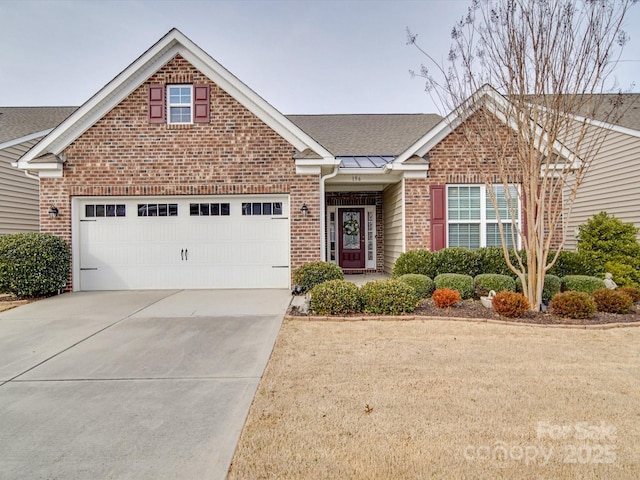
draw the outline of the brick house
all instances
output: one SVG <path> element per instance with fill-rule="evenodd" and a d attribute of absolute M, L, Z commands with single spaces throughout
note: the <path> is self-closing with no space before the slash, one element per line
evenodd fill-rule
<path fill-rule="evenodd" d="M 77 290 L 192 288 L 289 288 L 292 269 L 309 261 L 325 260 L 339 264 L 346 272 L 389 272 L 401 252 L 417 248 L 437 249 L 454 245 L 474 247 L 499 244 L 496 222 L 489 217 L 485 187 L 479 173 L 471 169 L 455 122 L 435 115 L 283 115 L 255 93 L 180 32 L 173 29 L 19 159 L 18 167 L 40 177 L 40 230 L 62 236 L 72 247 L 72 289 Z M 496 128 L 511 136 L 514 132 L 496 119 Z M 457 122 L 474 122 L 472 112 Z"/>

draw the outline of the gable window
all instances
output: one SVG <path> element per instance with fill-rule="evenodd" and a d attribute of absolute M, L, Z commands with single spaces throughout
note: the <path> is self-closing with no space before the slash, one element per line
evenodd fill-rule
<path fill-rule="evenodd" d="M 518 219 L 519 205 L 515 186 L 509 186 L 509 195 L 505 194 L 504 185 L 494 185 L 492 188 L 498 202 L 498 212 L 494 209 L 490 193 L 485 185 L 448 185 L 447 190 L 447 202 L 448 236 L 447 243 L 449 247 L 457 246 L 471 248 L 477 248 L 491 246 L 501 246 L 501 241 L 498 222 L 499 217 L 504 229 L 506 242 L 509 247 L 514 247 L 512 232 Z M 515 212 L 515 219 L 510 215 Z"/>
<path fill-rule="evenodd" d="M 206 84 L 186 84 L 178 85 L 148 84 L 148 123 L 160 124 L 164 123 L 173 124 L 189 124 L 210 123 L 210 86 Z"/>
<path fill-rule="evenodd" d="M 169 85 L 167 88 L 169 123 L 192 123 L 192 85 Z"/>

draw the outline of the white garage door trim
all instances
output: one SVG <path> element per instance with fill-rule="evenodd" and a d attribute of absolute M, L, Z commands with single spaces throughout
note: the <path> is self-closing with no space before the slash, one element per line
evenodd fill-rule
<path fill-rule="evenodd" d="M 290 288 L 290 224 L 289 197 L 285 195 L 244 195 L 240 196 L 94 197 L 74 197 L 72 201 L 72 230 L 73 290 L 181 289 L 186 288 Z M 121 218 L 111 210 L 109 214 L 87 210 L 87 205 L 126 205 L 126 216 Z M 143 206 L 160 204 L 163 215 L 158 215 L 153 207 L 149 207 L 152 214 L 145 216 Z M 173 208 L 177 205 L 177 217 L 165 212 L 164 208 Z M 219 209 L 229 206 L 229 215 L 221 215 Z"/>

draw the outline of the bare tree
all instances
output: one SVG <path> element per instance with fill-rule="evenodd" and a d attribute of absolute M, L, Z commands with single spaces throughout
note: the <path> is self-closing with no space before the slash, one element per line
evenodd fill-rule
<path fill-rule="evenodd" d="M 496 213 L 505 258 L 510 268 L 521 280 L 524 292 L 534 311 L 540 308 L 545 273 L 553 266 L 564 243 L 566 227 L 577 192 L 608 131 L 593 125 L 594 118 L 606 123 L 613 121 L 619 110 L 621 95 L 602 95 L 616 90 L 612 74 L 628 37 L 622 29 L 625 15 L 635 0 L 473 0 L 466 15 L 453 27 L 451 48 L 446 63 L 438 63 L 419 43 L 416 36 L 407 29 L 408 43 L 415 46 L 427 57 L 430 68 L 423 66 L 416 75 L 426 78 L 427 89 L 446 111 L 453 112 L 447 117 L 463 136 L 475 168 L 481 172 Z M 523 253 L 510 258 L 508 244 L 516 245 L 519 236 Z M 499 206 L 494 188 L 496 184 L 504 186 L 505 198 Z M 497 125 L 509 126 L 511 133 L 507 138 Z M 515 228 L 505 228 L 507 218 L 514 221 Z M 460 122 L 472 115 L 474 122 Z M 522 205 L 523 218 L 517 218 Z M 553 248 L 556 255 L 548 255 Z"/>

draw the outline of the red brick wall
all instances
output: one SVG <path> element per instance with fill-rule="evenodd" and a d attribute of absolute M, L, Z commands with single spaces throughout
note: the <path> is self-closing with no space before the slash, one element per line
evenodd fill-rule
<path fill-rule="evenodd" d="M 491 175 L 495 175 L 494 183 L 501 183 L 497 165 L 490 160 L 495 154 L 495 145 L 477 145 L 474 149 L 476 157 L 471 153 L 469 145 L 463 133 L 487 128 L 485 121 L 480 120 L 477 114 L 471 117 L 446 137 L 429 152 L 430 164 L 427 179 L 405 179 L 405 194 L 406 208 L 405 212 L 406 228 L 406 250 L 419 249 L 431 249 L 431 236 L 430 223 L 431 205 L 429 195 L 429 185 L 464 184 L 484 184 L 484 178 L 479 172 L 476 158 L 484 158 L 488 159 L 482 166 L 485 172 Z M 502 146 L 510 144 L 509 139 L 515 133 L 492 116 L 495 122 L 491 136 L 496 139 L 496 143 Z M 560 239 L 560 231 L 555 238 Z M 557 248 L 557 243 L 551 248 Z"/>
<path fill-rule="evenodd" d="M 293 155 L 295 148 L 267 126 L 259 119 L 178 55 L 76 140 L 63 152 L 66 157 L 63 179 L 41 179 L 41 229 L 71 241 L 71 198 L 75 196 L 146 195 L 290 194 L 291 212 L 291 246 L 292 268 L 309 261 L 320 260 L 319 217 L 319 175 L 296 175 Z M 147 118 L 147 83 L 208 83 L 211 90 L 211 121 L 207 124 L 177 125 L 149 124 Z M 50 205 L 56 205 L 60 211 L 59 218 L 50 219 L 47 214 Z M 311 214 L 304 218 L 299 212 L 305 202 Z"/>

